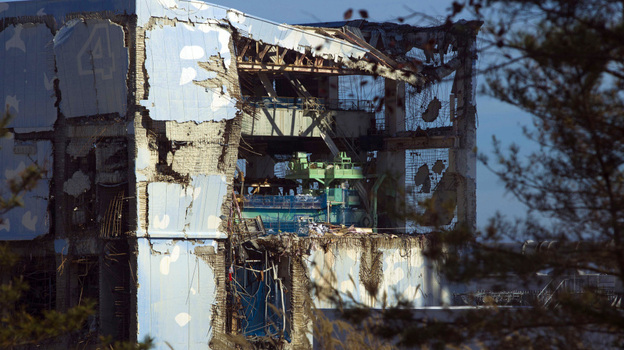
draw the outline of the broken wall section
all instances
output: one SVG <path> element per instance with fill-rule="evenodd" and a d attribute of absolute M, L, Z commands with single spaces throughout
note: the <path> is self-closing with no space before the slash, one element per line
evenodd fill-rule
<path fill-rule="evenodd" d="M 142 81 L 137 82 L 137 104 L 141 105 L 140 117 L 135 121 L 137 156 L 136 160 L 138 236 L 194 238 L 226 238 L 221 216 L 229 214 L 229 203 L 226 199 L 234 173 L 240 130 L 239 104 L 240 94 L 231 32 L 229 28 L 213 23 L 191 23 L 168 18 L 151 17 L 144 28 L 137 29 L 137 71 Z"/>
<path fill-rule="evenodd" d="M 231 29 L 214 21 L 212 15 L 190 20 L 189 7 L 202 8 L 204 3 L 168 1 L 141 1 L 137 11 L 138 21 L 136 33 L 136 82 L 134 136 L 136 191 L 137 279 L 136 296 L 137 318 L 137 340 L 149 335 L 156 336 L 157 347 L 166 347 L 165 342 L 176 348 L 225 348 L 226 308 L 226 273 L 223 243 L 227 236 L 225 216 L 229 216 L 231 192 L 240 135 L 240 92 Z"/>
<path fill-rule="evenodd" d="M 365 304 L 372 308 L 381 308 L 383 303 L 382 299 L 385 292 L 389 304 L 396 303 L 399 297 L 411 301 L 414 307 L 423 307 L 448 305 L 450 296 L 434 266 L 422 254 L 425 244 L 428 244 L 424 236 L 410 237 L 364 236 L 362 237 L 343 237 L 330 240 L 326 238 L 307 238 L 312 247 L 306 266 L 310 275 L 310 283 L 318 288 L 320 295 L 313 297 L 314 304 L 317 309 L 332 309 L 337 307 L 327 299 L 327 293 L 337 291 L 346 302 L 353 301 Z"/>

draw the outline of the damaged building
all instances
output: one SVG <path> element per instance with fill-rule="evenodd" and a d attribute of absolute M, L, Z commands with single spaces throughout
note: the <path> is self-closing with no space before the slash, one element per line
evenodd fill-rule
<path fill-rule="evenodd" d="M 1 96 L 11 116 L 9 137 L 0 139 L 3 184 L 34 163 L 43 171 L 43 179 L 23 197 L 24 205 L 4 214 L 0 235 L 20 257 L 21 271 L 30 283 L 32 303 L 39 309 L 65 310 L 88 299 L 97 301 L 97 311 L 83 331 L 63 340 L 59 347 L 80 342 L 91 345 L 101 334 L 134 341 L 154 336 L 157 348 L 230 348 L 231 335 L 241 335 L 253 342 L 280 341 L 288 348 L 309 348 L 315 343 L 310 330 L 310 299 L 315 308 L 329 311 L 335 306 L 323 297 L 323 291 L 336 290 L 372 307 L 380 307 L 379 295 L 396 291 L 419 307 L 450 305 L 453 294 L 466 290 L 446 284 L 420 252 L 428 240 L 421 233 L 456 224 L 476 228 L 476 132 L 474 90 L 475 38 L 481 23 L 464 21 L 426 28 L 402 24 L 352 21 L 295 25 L 278 24 L 231 9 L 198 1 L 170 0 L 44 1 L 0 3 Z M 369 98 L 353 93 L 366 85 L 375 93 Z M 427 209 L 418 209 L 417 202 L 430 199 Z M 314 284 L 319 294 L 309 292 Z"/>

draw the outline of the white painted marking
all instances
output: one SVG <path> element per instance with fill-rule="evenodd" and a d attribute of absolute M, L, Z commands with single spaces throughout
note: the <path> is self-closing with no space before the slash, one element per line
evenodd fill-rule
<path fill-rule="evenodd" d="M 15 25 L 15 30 L 14 34 L 12 38 L 6 41 L 5 46 L 5 50 L 7 51 L 11 48 L 16 48 L 21 50 L 25 53 L 26 52 L 25 43 L 21 38 L 21 31 L 23 30 L 23 26 L 21 24 L 16 26 Z"/>
<path fill-rule="evenodd" d="M 10 180 L 15 178 L 26 169 L 25 164 L 23 161 L 13 170 L 7 169 L 5 171 L 5 178 L 8 180 Z"/>
<path fill-rule="evenodd" d="M 345 280 L 340 283 L 339 290 L 341 293 L 345 293 L 345 294 L 349 293 L 354 296 L 355 288 L 354 283 L 350 280 Z"/>
<path fill-rule="evenodd" d="M 161 274 L 166 275 L 168 275 L 170 270 L 170 258 L 169 256 L 165 256 L 161 259 L 160 266 L 160 270 Z"/>
<path fill-rule="evenodd" d="M 43 16 L 48 15 L 45 12 L 45 8 L 42 8 L 38 10 L 37 15 L 39 16 Z"/>
<path fill-rule="evenodd" d="M 230 33 L 225 30 L 218 28 L 218 39 L 221 46 L 220 55 L 223 59 L 224 64 L 226 69 L 229 69 L 231 64 L 232 56 L 229 48 L 230 38 L 231 37 Z"/>
<path fill-rule="evenodd" d="M 202 23 L 198 25 L 197 24 L 197 28 L 201 31 L 205 33 L 208 33 L 213 30 L 213 28 L 210 24 Z"/>
<path fill-rule="evenodd" d="M 153 223 L 153 227 L 157 229 L 165 229 L 169 226 L 170 222 L 170 218 L 168 214 L 164 214 L 162 219 L 160 219 L 158 215 L 154 215 Z"/>
<path fill-rule="evenodd" d="M 5 106 L 8 106 L 8 108 L 13 108 L 17 114 L 18 112 L 19 114 L 19 108 L 20 100 L 18 100 L 16 95 L 7 95 L 5 99 Z"/>
<path fill-rule="evenodd" d="M 185 67 L 187 68 L 182 68 L 182 71 L 179 83 L 180 86 L 184 85 L 193 81 L 194 78 L 196 77 L 197 73 L 195 69 L 190 67 Z"/>
<path fill-rule="evenodd" d="M 0 224 L 0 231 L 7 230 L 5 231 L 10 232 L 10 221 L 8 218 L 4 218 Z"/>
<path fill-rule="evenodd" d="M 207 229 L 210 230 L 216 230 L 219 226 L 221 222 L 221 219 L 218 217 L 214 215 L 210 215 L 207 222 Z"/>
<path fill-rule="evenodd" d="M 199 59 L 203 57 L 205 53 L 202 47 L 194 45 L 189 45 L 191 46 L 185 46 L 181 49 L 180 54 L 180 58 L 183 59 L 195 60 Z"/>
<path fill-rule="evenodd" d="M 29 211 L 24 214 L 22 218 L 22 222 L 23 226 L 31 231 L 35 231 L 36 229 L 36 224 L 38 220 L 38 216 L 33 216 L 31 211 Z"/>
<path fill-rule="evenodd" d="M 191 318 L 191 315 L 187 314 L 189 313 L 180 313 L 174 317 L 177 324 L 181 327 L 183 327 L 190 322 Z"/>
<path fill-rule="evenodd" d="M 105 23 L 98 23 L 93 25 L 89 36 L 77 54 L 78 69 L 79 75 L 87 75 L 100 74 L 103 80 L 112 79 L 115 69 L 115 60 L 112 54 L 110 34 L 110 26 Z M 89 62 L 85 68 L 83 62 Z M 95 35 L 100 32 L 103 34 Z M 89 55 L 86 57 L 82 56 Z"/>
<path fill-rule="evenodd" d="M 171 262 L 173 262 L 177 261 L 180 255 L 180 247 L 176 245 L 173 249 L 171 255 Z"/>

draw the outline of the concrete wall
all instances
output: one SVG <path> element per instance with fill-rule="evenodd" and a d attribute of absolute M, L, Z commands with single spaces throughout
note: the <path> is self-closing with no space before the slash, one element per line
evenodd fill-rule
<path fill-rule="evenodd" d="M 386 301 L 391 304 L 396 302 L 399 297 L 409 301 L 416 307 L 440 306 L 450 303 L 450 292 L 443 287 L 443 280 L 434 267 L 422 254 L 424 240 L 414 237 L 396 239 L 380 236 L 374 237 L 362 236 L 337 238 L 327 245 L 319 246 L 313 243 L 307 263 L 307 267 L 310 273 L 310 281 L 323 289 L 329 287 L 338 291 L 346 302 L 353 301 L 375 308 L 382 308 L 384 292 L 387 297 Z M 335 307 L 322 295 L 314 299 L 315 307 L 322 309 Z M 315 242 L 314 238 L 309 241 Z"/>
<path fill-rule="evenodd" d="M 140 340 L 149 335 L 155 338 L 156 348 L 167 348 L 166 343 L 176 349 L 207 349 L 215 333 L 224 332 L 225 306 L 225 273 L 223 250 L 215 240 L 201 240 L 139 239 L 137 277 L 138 287 L 137 297 L 138 303 L 138 336 Z"/>

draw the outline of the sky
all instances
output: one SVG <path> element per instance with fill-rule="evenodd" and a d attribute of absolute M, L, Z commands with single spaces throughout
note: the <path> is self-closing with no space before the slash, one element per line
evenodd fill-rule
<path fill-rule="evenodd" d="M 356 15 L 361 8 L 368 12 L 370 21 L 395 21 L 400 17 L 405 17 L 412 13 L 417 12 L 427 15 L 410 18 L 406 23 L 422 26 L 435 25 L 434 20 L 443 22 L 449 12 L 452 0 L 426 1 L 419 0 L 401 1 L 374 1 L 370 0 L 348 1 L 317 0 L 312 1 L 272 0 L 253 1 L 249 0 L 212 0 L 216 4 L 233 8 L 252 15 L 281 23 L 295 24 L 302 23 L 337 21 L 342 20 L 344 12 L 352 8 Z M 479 153 L 492 155 L 492 134 L 496 136 L 504 145 L 517 144 L 525 151 L 534 148 L 523 136 L 521 130 L 522 126 L 530 126 L 531 122 L 529 116 L 513 106 L 505 104 L 482 94 L 477 94 L 477 114 L 478 116 L 477 145 Z M 513 195 L 505 190 L 504 184 L 479 162 L 477 170 L 477 226 L 482 229 L 497 211 L 510 218 L 524 217 L 528 210 Z M 484 68 L 488 65 L 487 58 L 479 57 L 478 68 Z M 482 85 L 485 80 L 481 77 L 477 77 L 478 86 Z M 470 19 L 467 14 L 458 18 Z"/>
<path fill-rule="evenodd" d="M 434 2 L 429 0 L 394 1 L 364 0 L 325 0 L 305 1 L 283 0 L 213 0 L 208 2 L 236 9 L 255 16 L 280 23 L 297 24 L 315 22 L 343 21 L 343 14 L 349 9 L 353 9 L 356 17 L 359 9 L 367 10 L 369 21 L 395 21 L 400 17 L 405 17 L 416 12 L 425 15 L 409 18 L 406 23 L 419 26 L 427 26 L 441 24 L 448 14 L 452 0 L 439 0 Z M 492 155 L 492 134 L 496 136 L 505 145 L 518 144 L 523 151 L 535 149 L 533 145 L 524 138 L 521 131 L 522 126 L 531 126 L 530 116 L 517 109 L 479 93 L 476 98 L 478 119 L 477 140 L 478 153 Z M 497 211 L 510 218 L 524 217 L 527 210 L 514 196 L 506 191 L 502 182 L 479 162 L 477 169 L 477 226 L 482 229 Z M 478 68 L 485 68 L 488 64 L 488 57 L 479 57 Z M 485 80 L 481 77 L 476 77 L 479 88 Z M 457 18 L 470 19 L 469 14 Z"/>

